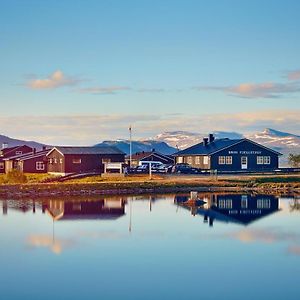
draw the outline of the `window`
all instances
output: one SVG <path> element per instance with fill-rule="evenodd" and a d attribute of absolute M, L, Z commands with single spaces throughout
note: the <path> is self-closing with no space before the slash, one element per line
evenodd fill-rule
<path fill-rule="evenodd" d="M 51 157 L 49 160 L 49 164 L 52 164 L 53 163 L 53 159 Z"/>
<path fill-rule="evenodd" d="M 225 163 L 225 156 L 219 156 L 219 163 L 220 165 L 224 165 Z"/>
<path fill-rule="evenodd" d="M 259 165 L 264 164 L 264 157 L 262 156 L 257 156 L 257 164 Z"/>
<path fill-rule="evenodd" d="M 220 209 L 232 209 L 232 199 L 220 199 L 218 203 L 219 210 Z"/>
<path fill-rule="evenodd" d="M 0 162 L 0 170 L 3 170 L 4 168 L 4 162 Z"/>
<path fill-rule="evenodd" d="M 231 166 L 232 162 L 232 156 L 226 156 L 226 164 L 230 164 Z"/>
<path fill-rule="evenodd" d="M 111 161 L 111 159 L 109 158 L 102 158 L 102 164 L 106 163 L 110 163 Z"/>
<path fill-rule="evenodd" d="M 188 156 L 187 158 L 187 162 L 188 164 L 192 164 L 192 156 Z"/>
<path fill-rule="evenodd" d="M 247 195 L 242 195 L 241 200 L 241 208 L 243 208 L 244 209 L 248 207 L 248 199 Z"/>
<path fill-rule="evenodd" d="M 45 169 L 45 166 L 43 162 L 41 161 L 37 161 L 36 164 L 36 170 L 41 171 Z"/>
<path fill-rule="evenodd" d="M 270 156 L 257 156 L 257 164 L 259 165 L 266 164 L 270 164 L 271 160 Z"/>
<path fill-rule="evenodd" d="M 60 161 L 60 165 L 61 164 L 63 163 L 63 159 L 61 157 L 59 161 Z"/>
<path fill-rule="evenodd" d="M 209 157 L 208 156 L 204 156 L 203 159 L 203 163 L 204 165 L 208 165 L 209 161 Z"/>
<path fill-rule="evenodd" d="M 57 161 L 57 158 L 54 158 L 54 162 L 56 165 Z"/>
<path fill-rule="evenodd" d="M 16 155 L 21 155 L 22 153 L 22 151 L 16 151 Z"/>
<path fill-rule="evenodd" d="M 81 159 L 79 158 L 75 158 L 72 160 L 73 164 L 81 164 Z"/>
<path fill-rule="evenodd" d="M 269 209 L 271 207 L 271 203 L 270 199 L 257 199 L 257 208 L 260 209 Z"/>
<path fill-rule="evenodd" d="M 199 166 L 200 162 L 200 156 L 196 156 L 195 159 L 195 164 L 198 164 Z"/>
<path fill-rule="evenodd" d="M 177 163 L 183 163 L 183 157 L 182 156 L 178 156 L 177 159 Z"/>
<path fill-rule="evenodd" d="M 247 158 L 248 157 L 245 156 L 241 157 L 241 164 L 242 164 L 246 165 L 247 163 Z"/>

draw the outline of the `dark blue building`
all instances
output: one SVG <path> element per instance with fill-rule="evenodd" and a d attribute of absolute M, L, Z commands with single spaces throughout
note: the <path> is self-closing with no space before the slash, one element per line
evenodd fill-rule
<path fill-rule="evenodd" d="M 204 138 L 202 142 L 186 149 L 178 152 L 174 155 L 177 163 L 186 163 L 196 168 L 207 170 L 216 170 L 226 172 L 233 172 L 242 171 L 244 172 L 253 171 L 257 172 L 270 171 L 277 169 L 279 165 L 279 156 L 283 154 L 245 138 L 243 139 L 215 139 L 211 133 L 208 138 Z"/>

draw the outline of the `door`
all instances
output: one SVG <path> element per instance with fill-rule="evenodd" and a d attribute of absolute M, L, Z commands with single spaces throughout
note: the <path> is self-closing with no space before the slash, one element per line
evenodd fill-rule
<path fill-rule="evenodd" d="M 246 169 L 248 168 L 248 160 L 246 156 L 242 156 L 241 159 L 241 169 L 245 170 Z"/>

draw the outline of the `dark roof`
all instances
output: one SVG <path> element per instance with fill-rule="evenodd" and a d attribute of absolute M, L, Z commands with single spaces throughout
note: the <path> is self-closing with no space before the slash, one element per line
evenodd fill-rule
<path fill-rule="evenodd" d="M 72 154 L 76 155 L 80 155 L 84 154 L 91 155 L 112 154 L 126 154 L 117 148 L 112 146 L 86 147 L 76 147 L 72 146 L 66 147 L 62 147 L 58 146 L 49 151 L 47 155 L 55 149 L 60 152 L 64 155 Z"/>
<path fill-rule="evenodd" d="M 205 147 L 203 142 L 199 143 L 188 148 L 180 151 L 174 154 L 175 156 L 184 154 L 185 155 L 208 155 L 215 152 L 219 151 L 225 148 L 233 145 L 243 140 L 244 139 L 218 139 L 210 143 L 208 143 Z"/>
<path fill-rule="evenodd" d="M 31 152 L 23 154 L 13 156 L 6 158 L 2 159 L 5 160 L 21 160 L 19 161 L 35 158 L 42 156 L 46 156 L 46 155 L 49 151 L 49 149 L 45 150 L 43 150 L 35 152 Z"/>
<path fill-rule="evenodd" d="M 143 151 L 141 152 L 137 152 L 133 154 L 132 154 L 131 158 L 132 156 L 132 159 L 137 160 L 143 159 L 144 158 L 154 153 L 155 152 L 150 151 L 149 153 L 149 151 L 145 152 L 147 151 Z M 128 158 L 131 156 L 129 155 L 127 155 L 126 158 Z"/>
<path fill-rule="evenodd" d="M 8 157 L 10 152 L 12 152 L 19 149 L 19 148 L 26 147 L 32 149 L 33 149 L 32 147 L 25 145 L 18 145 L 20 146 L 16 146 L 7 148 L 0 149 L 0 150 L 3 154 L 3 156 Z"/>
<path fill-rule="evenodd" d="M 185 155 L 210 155 L 214 153 L 222 150 L 244 141 L 247 141 L 254 144 L 258 146 L 266 149 L 279 155 L 281 155 L 282 154 L 278 152 L 259 144 L 247 139 L 231 139 L 226 138 L 222 139 L 217 139 L 210 143 L 209 143 L 205 146 L 203 142 L 200 143 L 192 146 L 186 149 L 180 151 L 174 154 L 174 156 Z"/>

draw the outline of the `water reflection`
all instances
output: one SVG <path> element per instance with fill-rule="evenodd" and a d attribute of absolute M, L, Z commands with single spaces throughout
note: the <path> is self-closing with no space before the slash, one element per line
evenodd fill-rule
<path fill-rule="evenodd" d="M 209 194 L 198 194 L 196 195 L 191 193 L 191 195 L 179 195 L 175 196 L 174 203 L 190 211 L 193 216 L 198 215 L 203 216 L 204 223 L 208 223 L 212 228 L 215 220 L 228 223 L 238 223 L 243 225 L 247 225 L 264 217 L 275 213 L 280 210 L 280 203 L 279 198 L 273 195 L 264 195 L 260 194 L 256 195 L 246 194 L 243 195 L 239 194 L 217 194 L 213 193 Z"/>
<path fill-rule="evenodd" d="M 185 194 L 122 196 L 89 198 L 77 197 L 66 199 L 56 199 L 0 200 L 0 240 L 0 263 L 1 299 L 40 299 L 42 294 L 44 299 L 82 299 L 86 298 L 99 299 L 185 299 L 195 297 L 195 289 L 187 287 L 185 278 L 188 278 L 189 287 L 197 286 L 203 298 L 216 299 L 229 298 L 233 300 L 246 300 L 255 299 L 259 293 L 261 299 L 299 299 L 297 282 L 300 265 L 300 233 L 299 196 L 289 194 L 287 197 L 271 195 L 220 193 L 200 193 L 195 195 Z M 51 286 L 60 287 L 59 297 L 56 289 L 49 288 L 49 281 Z M 274 284 L 280 277 L 280 284 Z"/>
<path fill-rule="evenodd" d="M 121 198 L 115 199 L 104 198 L 99 200 L 90 201 L 86 200 L 78 201 L 50 200 L 42 204 L 42 210 L 47 212 L 52 219 L 56 221 L 74 220 L 97 219 L 117 219 L 125 214 L 125 200 Z"/>

